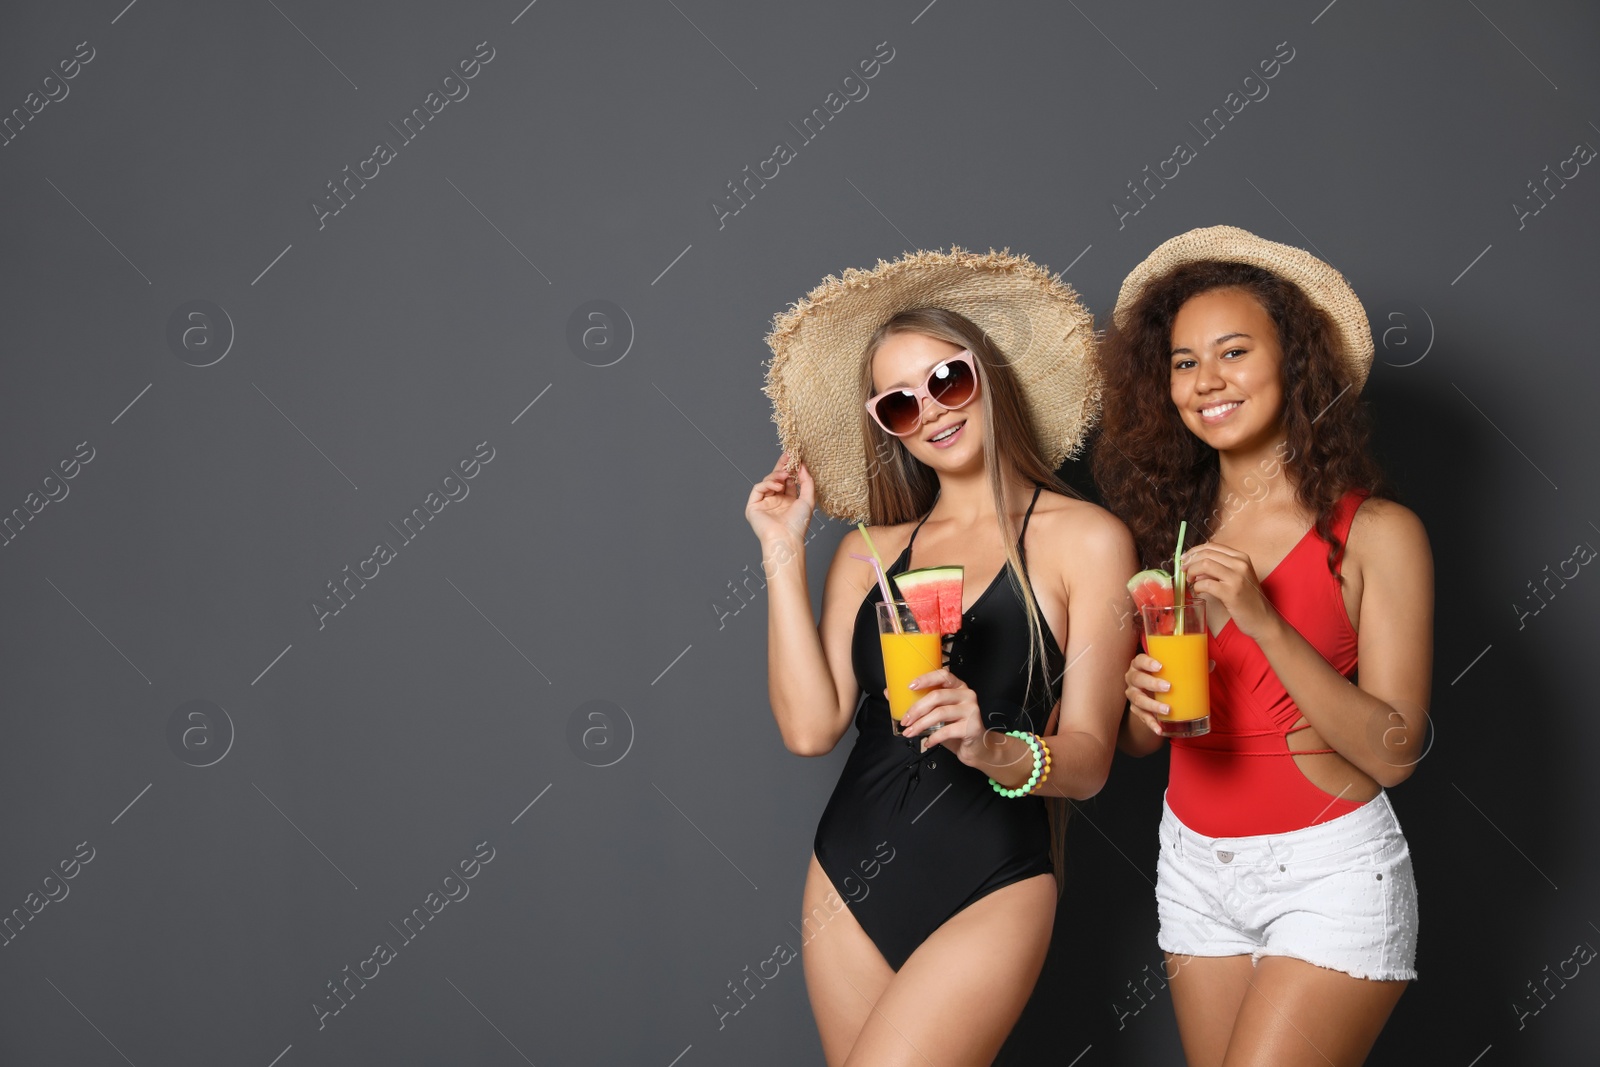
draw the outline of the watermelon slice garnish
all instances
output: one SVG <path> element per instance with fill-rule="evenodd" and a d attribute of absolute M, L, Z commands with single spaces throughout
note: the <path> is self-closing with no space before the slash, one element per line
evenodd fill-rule
<path fill-rule="evenodd" d="M 1127 587 L 1132 597 L 1136 611 L 1146 606 L 1172 607 L 1175 603 L 1173 577 L 1165 569 L 1149 569 L 1140 572 L 1127 581 Z"/>
<path fill-rule="evenodd" d="M 961 622 L 964 568 L 960 566 L 936 566 L 907 571 L 894 576 L 895 583 L 916 620 L 918 630 L 923 633 L 954 634 L 960 630 Z"/>

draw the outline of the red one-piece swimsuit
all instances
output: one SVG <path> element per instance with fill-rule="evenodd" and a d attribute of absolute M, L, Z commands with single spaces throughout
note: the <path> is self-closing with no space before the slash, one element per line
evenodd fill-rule
<path fill-rule="evenodd" d="M 1210 733 L 1192 738 L 1172 738 L 1167 805 L 1184 825 L 1207 837 L 1235 837 L 1288 832 L 1333 819 L 1357 809 L 1361 803 L 1329 794 L 1307 779 L 1293 760 L 1293 754 L 1328 753 L 1334 749 L 1290 750 L 1287 738 L 1302 715 L 1255 641 L 1238 630 L 1231 618 L 1210 640 L 1210 656 L 1216 663 L 1210 677 Z M 1340 674 L 1352 679 L 1357 666 L 1357 634 L 1348 617 L 1341 591 L 1327 565 L 1328 544 L 1312 527 L 1260 584 L 1270 603 Z M 1337 503 L 1331 527 L 1342 548 L 1356 509 L 1369 492 L 1352 488 Z"/>

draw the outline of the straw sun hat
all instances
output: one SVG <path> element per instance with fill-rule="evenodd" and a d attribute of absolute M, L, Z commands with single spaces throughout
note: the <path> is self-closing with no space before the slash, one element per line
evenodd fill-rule
<path fill-rule="evenodd" d="M 1271 241 L 1234 226 L 1220 225 L 1192 230 L 1163 242 L 1124 279 L 1112 316 L 1118 329 L 1126 328 L 1129 311 L 1148 284 L 1185 263 L 1209 260 L 1244 263 L 1269 270 L 1296 284 L 1332 321 L 1341 344 L 1341 356 L 1358 392 L 1365 381 L 1374 355 L 1374 344 L 1367 316 L 1359 299 L 1341 274 L 1330 265 L 1302 249 Z"/>
<path fill-rule="evenodd" d="M 1024 255 L 1001 252 L 973 253 L 952 245 L 949 252 L 920 250 L 867 270 L 847 268 L 842 277 L 828 276 L 800 301 L 776 315 L 765 339 L 772 352 L 763 392 L 773 401 L 773 418 L 791 470 L 803 460 L 814 477 L 818 506 L 829 516 L 854 523 L 869 520 L 867 446 L 863 439 L 864 397 L 859 395 L 859 364 L 872 333 L 896 312 L 933 306 L 962 314 L 983 330 L 1015 373 L 1035 430 L 1038 451 L 1052 468 L 1076 453 L 1099 412 L 1100 383 L 1094 363 L 1096 341 L 1092 318 L 1071 287 Z"/>

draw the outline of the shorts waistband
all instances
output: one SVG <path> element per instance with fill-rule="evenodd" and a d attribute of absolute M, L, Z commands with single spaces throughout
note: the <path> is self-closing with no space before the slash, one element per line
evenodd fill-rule
<path fill-rule="evenodd" d="M 1386 792 L 1381 789 L 1376 796 L 1352 811 L 1325 822 L 1283 833 L 1215 838 L 1198 833 L 1181 822 L 1163 798 L 1163 821 L 1177 837 L 1181 846 L 1202 853 L 1209 853 L 1222 862 L 1264 862 L 1292 856 L 1301 860 L 1313 860 L 1345 850 L 1358 842 L 1370 839 L 1387 829 L 1400 830 L 1399 823 Z"/>

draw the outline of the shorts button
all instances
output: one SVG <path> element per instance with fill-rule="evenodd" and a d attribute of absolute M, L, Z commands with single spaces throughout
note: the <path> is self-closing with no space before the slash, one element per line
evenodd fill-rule
<path fill-rule="evenodd" d="M 1225 851 L 1219 850 L 1216 854 L 1218 859 L 1224 863 L 1230 863 L 1234 857 L 1234 853 L 1230 851 Z"/>
<path fill-rule="evenodd" d="M 929 759 L 926 764 L 929 769 L 936 769 L 936 763 L 933 759 Z M 1379 877 L 1381 878 L 1381 874 Z"/>
<path fill-rule="evenodd" d="M 1279 869 L 1281 873 L 1282 872 L 1286 871 L 1286 867 L 1284 865 L 1280 865 Z"/>
<path fill-rule="evenodd" d="M 1383 877 L 1381 873 L 1380 873 L 1376 875 L 1376 879 L 1381 881 Z"/>

